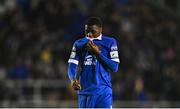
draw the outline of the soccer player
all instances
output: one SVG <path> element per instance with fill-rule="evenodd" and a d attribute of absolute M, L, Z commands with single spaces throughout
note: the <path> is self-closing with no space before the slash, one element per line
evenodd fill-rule
<path fill-rule="evenodd" d="M 68 61 L 68 76 L 71 82 L 73 89 L 77 91 L 78 95 L 78 107 L 81 108 L 111 108 L 112 106 L 112 87 L 110 73 L 113 72 L 117 72 L 118 70 L 119 63 L 118 50 L 117 46 L 116 41 L 114 38 L 105 36 L 106 35 L 102 35 L 102 22 L 100 18 L 98 17 L 90 17 L 87 21 L 85 25 L 85 37 L 75 41 L 72 50 L 70 57 Z M 77 78 L 77 74 L 76 70 L 78 63 L 81 69 L 78 80 Z"/>

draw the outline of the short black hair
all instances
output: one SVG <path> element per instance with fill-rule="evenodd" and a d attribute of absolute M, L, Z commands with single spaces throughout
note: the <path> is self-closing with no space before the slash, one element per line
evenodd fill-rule
<path fill-rule="evenodd" d="M 102 21 L 100 17 L 91 17 L 86 21 L 86 25 L 90 26 L 95 25 L 100 26 L 98 27 L 102 27 Z"/>

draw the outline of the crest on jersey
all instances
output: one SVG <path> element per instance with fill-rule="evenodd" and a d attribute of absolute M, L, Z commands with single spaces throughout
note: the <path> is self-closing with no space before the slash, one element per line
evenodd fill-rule
<path fill-rule="evenodd" d="M 116 46 L 112 46 L 111 49 L 111 51 L 117 51 L 118 49 L 118 47 Z"/>
<path fill-rule="evenodd" d="M 87 55 L 84 60 L 84 65 L 95 65 L 95 64 L 97 60 L 94 62 L 93 61 L 93 56 L 91 55 Z"/>
<path fill-rule="evenodd" d="M 113 58 L 118 58 L 118 51 L 111 51 L 110 53 L 110 57 Z"/>

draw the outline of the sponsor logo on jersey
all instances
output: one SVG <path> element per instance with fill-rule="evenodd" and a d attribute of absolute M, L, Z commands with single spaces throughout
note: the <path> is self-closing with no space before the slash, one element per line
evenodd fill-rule
<path fill-rule="evenodd" d="M 92 55 L 87 55 L 89 56 L 86 56 L 84 61 L 84 65 L 95 65 L 97 60 L 94 62 L 93 63 L 93 59 Z"/>

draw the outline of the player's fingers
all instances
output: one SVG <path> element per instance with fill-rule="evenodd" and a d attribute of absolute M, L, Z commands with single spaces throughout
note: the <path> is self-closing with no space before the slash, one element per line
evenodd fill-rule
<path fill-rule="evenodd" d="M 81 88 L 80 84 L 77 85 L 78 90 L 82 89 Z"/>
<path fill-rule="evenodd" d="M 90 46 L 90 40 L 87 44 L 87 46 Z"/>
<path fill-rule="evenodd" d="M 74 84 L 73 87 L 75 90 L 80 90 L 81 88 L 80 84 L 78 83 L 76 84 Z"/>
<path fill-rule="evenodd" d="M 74 90 L 79 90 L 79 88 L 77 87 L 73 87 Z"/>
<path fill-rule="evenodd" d="M 90 47 L 90 46 L 88 42 L 86 46 L 89 51 Z"/>
<path fill-rule="evenodd" d="M 90 44 L 92 48 L 97 47 L 98 47 L 95 43 L 91 41 Z"/>
<path fill-rule="evenodd" d="M 77 82 L 76 80 L 73 84 L 74 86 L 78 86 L 79 84 L 78 80 Z"/>
<path fill-rule="evenodd" d="M 93 45 L 96 45 L 93 41 L 89 42 Z"/>
<path fill-rule="evenodd" d="M 77 86 L 72 88 L 74 88 L 74 90 L 80 90 L 80 87 Z"/>
<path fill-rule="evenodd" d="M 87 43 L 87 47 L 89 50 L 92 49 L 92 45 L 89 43 Z"/>
<path fill-rule="evenodd" d="M 94 46 L 93 42 L 91 41 L 90 40 L 89 45 L 92 49 Z"/>
<path fill-rule="evenodd" d="M 92 41 L 89 42 L 93 45 L 97 45 Z"/>
<path fill-rule="evenodd" d="M 93 41 L 90 41 L 90 44 L 93 45 L 94 45 Z"/>

